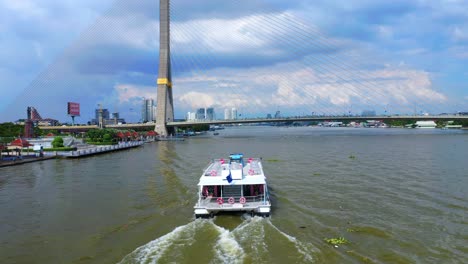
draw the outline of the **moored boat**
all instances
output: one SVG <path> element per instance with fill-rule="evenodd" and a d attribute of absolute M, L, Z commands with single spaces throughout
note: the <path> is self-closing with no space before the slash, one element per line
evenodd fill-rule
<path fill-rule="evenodd" d="M 233 212 L 238 211 L 265 216 L 269 216 L 271 208 L 269 193 L 261 161 L 261 158 L 249 158 L 245 161 L 242 154 L 231 154 L 229 159 L 215 159 L 205 168 L 198 184 L 198 200 L 194 208 L 196 217 L 208 217 L 220 212 L 229 211 Z"/>

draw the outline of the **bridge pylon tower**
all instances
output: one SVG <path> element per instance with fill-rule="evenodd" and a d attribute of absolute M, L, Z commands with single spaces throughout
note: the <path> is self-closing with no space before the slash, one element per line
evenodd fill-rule
<path fill-rule="evenodd" d="M 160 37 L 159 60 L 159 67 L 157 83 L 157 107 L 155 132 L 156 132 L 161 136 L 166 136 L 174 134 L 173 128 L 167 128 L 166 123 L 174 121 L 174 113 L 172 89 L 170 54 L 170 0 L 160 0 Z"/>

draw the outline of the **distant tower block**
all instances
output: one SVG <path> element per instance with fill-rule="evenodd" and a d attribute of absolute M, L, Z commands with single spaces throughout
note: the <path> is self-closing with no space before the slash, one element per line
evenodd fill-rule
<path fill-rule="evenodd" d="M 169 12 L 170 7 L 169 0 L 160 0 L 160 39 L 159 62 L 159 70 L 157 82 L 157 111 L 155 131 L 161 136 L 167 136 L 174 133 L 173 129 L 168 129 L 166 125 L 168 122 L 172 122 L 174 118 L 173 97 L 172 92 L 171 66 L 170 61 L 170 17 Z"/>

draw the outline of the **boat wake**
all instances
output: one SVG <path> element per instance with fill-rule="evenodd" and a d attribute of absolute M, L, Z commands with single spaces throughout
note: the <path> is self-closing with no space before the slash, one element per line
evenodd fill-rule
<path fill-rule="evenodd" d="M 278 229 L 270 220 L 259 217 L 247 217 L 241 224 L 231 231 L 215 224 L 213 220 L 197 219 L 185 225 L 177 227 L 173 231 L 150 242 L 138 248 L 124 258 L 120 263 L 141 263 L 192 262 L 196 258 L 196 262 L 217 263 L 239 263 L 264 262 L 287 263 L 291 262 L 300 263 L 312 263 L 314 248 L 310 244 L 302 242 Z"/>

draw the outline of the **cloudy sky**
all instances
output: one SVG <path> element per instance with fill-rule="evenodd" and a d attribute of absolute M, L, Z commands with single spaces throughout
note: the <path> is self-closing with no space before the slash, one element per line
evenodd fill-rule
<path fill-rule="evenodd" d="M 193 111 L 199 107 L 214 107 L 220 117 L 225 108 L 235 107 L 246 117 L 262 116 L 279 110 L 284 115 L 325 114 L 359 114 L 364 110 L 373 110 L 379 113 L 402 114 L 468 111 L 468 0 L 416 0 L 412 1 L 338 0 L 317 1 L 295 0 L 172 0 L 171 5 L 171 40 L 174 99 L 176 118 L 183 118 L 187 111 Z M 66 122 L 71 120 L 66 114 L 66 102 L 71 101 L 81 103 L 81 116 L 76 120 L 83 124 L 91 119 L 98 104 L 133 122 L 140 122 L 142 98 L 156 98 L 156 80 L 158 67 L 159 27 L 158 0 L 125 1 L 121 0 L 80 1 L 30 0 L 0 0 L 0 122 L 13 121 L 26 116 L 26 106 L 35 106 L 43 117 L 51 117 Z"/>

